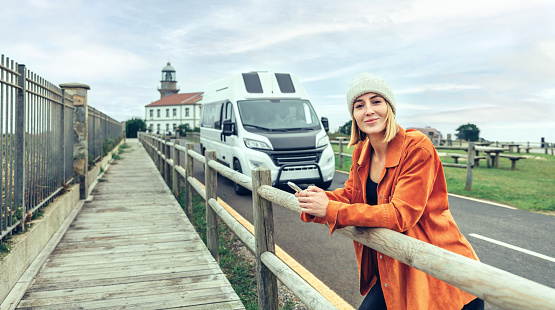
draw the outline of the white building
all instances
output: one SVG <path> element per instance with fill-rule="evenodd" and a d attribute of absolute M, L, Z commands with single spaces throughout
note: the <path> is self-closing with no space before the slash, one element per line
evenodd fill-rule
<path fill-rule="evenodd" d="M 145 106 L 145 117 L 147 129 L 151 132 L 157 134 L 174 134 L 179 125 L 184 124 L 188 124 L 191 129 L 199 127 L 200 121 L 200 116 L 202 92 L 187 93 L 179 94 L 179 90 L 177 87 L 176 72 L 169 62 L 162 70 L 162 75 L 161 86 L 159 90 L 162 98 Z"/>

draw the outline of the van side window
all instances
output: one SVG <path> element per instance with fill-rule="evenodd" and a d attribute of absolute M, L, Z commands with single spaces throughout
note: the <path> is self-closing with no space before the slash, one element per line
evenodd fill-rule
<path fill-rule="evenodd" d="M 217 129 L 221 129 L 221 125 L 222 121 L 221 122 L 221 117 L 224 111 L 222 111 L 224 108 L 224 104 L 217 103 L 219 104 L 215 105 L 214 114 L 214 126 L 213 128 Z"/>
<path fill-rule="evenodd" d="M 231 120 L 232 123 L 235 123 L 235 115 L 234 115 L 232 103 L 228 102 L 226 105 L 225 115 L 224 120 Z"/>
<path fill-rule="evenodd" d="M 215 106 L 213 105 L 205 105 L 202 110 L 202 115 L 201 126 L 204 127 L 209 128 L 213 128 L 214 116 L 214 110 Z"/>

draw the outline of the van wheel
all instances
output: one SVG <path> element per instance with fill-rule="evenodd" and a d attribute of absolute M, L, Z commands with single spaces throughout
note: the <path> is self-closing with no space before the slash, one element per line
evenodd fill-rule
<path fill-rule="evenodd" d="M 250 192 L 249 190 L 241 186 L 237 183 L 234 183 L 234 190 L 237 195 L 241 195 L 240 196 L 249 194 Z M 233 163 L 233 170 L 238 172 L 242 173 L 242 171 L 240 163 L 236 158 Z"/>
<path fill-rule="evenodd" d="M 316 186 L 324 190 L 327 190 L 331 185 L 333 180 L 328 181 L 319 183 L 316 184 Z"/>

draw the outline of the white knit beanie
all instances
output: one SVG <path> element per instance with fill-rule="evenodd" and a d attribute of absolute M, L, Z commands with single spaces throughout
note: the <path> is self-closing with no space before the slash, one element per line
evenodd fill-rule
<path fill-rule="evenodd" d="M 353 103 L 358 97 L 367 93 L 376 93 L 384 97 L 390 105 L 394 114 L 396 114 L 395 98 L 392 91 L 387 82 L 378 76 L 365 72 L 360 74 L 352 80 L 347 93 L 347 103 L 350 114 L 353 115 Z"/>

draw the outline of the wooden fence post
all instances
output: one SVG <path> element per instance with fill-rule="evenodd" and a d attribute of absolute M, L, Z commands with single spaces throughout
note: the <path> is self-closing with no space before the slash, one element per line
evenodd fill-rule
<path fill-rule="evenodd" d="M 153 148 L 153 154 L 156 159 L 155 161 L 156 167 L 160 173 L 160 168 L 159 157 L 160 157 L 158 153 L 159 145 L 158 137 L 153 137 L 153 144 L 152 142 Z"/>
<path fill-rule="evenodd" d="M 258 309 L 278 310 L 278 306 L 277 283 L 276 276 L 262 263 L 261 258 L 262 253 L 269 251 L 275 254 L 274 229 L 272 203 L 258 195 L 257 190 L 261 185 L 271 185 L 271 170 L 266 167 L 259 167 L 252 170 L 252 182 L 253 188 L 252 192 L 253 202 L 253 212 L 255 235 L 256 249 L 255 253 L 256 259 L 256 274 L 258 298 Z"/>
<path fill-rule="evenodd" d="M 172 165 L 172 190 L 177 199 L 178 197 L 179 199 L 179 180 L 180 176 L 176 169 L 176 166 L 180 166 L 180 151 L 175 146 L 180 144 L 180 140 L 176 139 L 173 143 L 172 150 L 172 156 L 173 160 Z"/>
<path fill-rule="evenodd" d="M 167 185 L 171 187 L 171 181 L 170 183 L 171 177 L 172 167 L 169 162 L 171 158 L 170 145 L 170 140 L 169 136 L 164 138 L 165 143 L 163 148 L 165 157 L 164 164 L 165 173 L 164 174 L 165 178 L 164 178 Z"/>
<path fill-rule="evenodd" d="M 210 199 L 217 199 L 217 171 L 208 165 L 210 160 L 216 161 L 216 152 L 212 150 L 213 151 L 206 151 L 205 160 L 206 158 L 205 171 L 205 182 L 206 194 L 205 205 L 206 211 L 207 247 L 218 264 L 219 262 L 218 228 L 217 215 L 209 204 Z"/>
<path fill-rule="evenodd" d="M 186 173 L 184 193 L 185 197 L 185 211 L 188 217 L 191 219 L 193 215 L 192 188 L 191 184 L 187 180 L 189 176 L 193 176 L 193 158 L 188 153 L 189 150 L 194 150 L 194 143 L 187 143 L 186 146 L 185 162 L 186 168 L 185 166 Z"/>
<path fill-rule="evenodd" d="M 471 191 L 472 189 L 473 170 L 475 158 L 474 160 L 474 144 L 473 142 L 469 142 L 468 149 L 468 155 L 466 173 L 466 183 L 465 190 L 467 191 Z"/>
<path fill-rule="evenodd" d="M 164 142 L 160 136 L 158 139 L 157 151 L 159 151 L 159 158 L 158 167 L 159 171 L 163 178 L 164 180 L 164 157 L 163 159 L 164 153 L 163 149 L 164 143 Z"/>
<path fill-rule="evenodd" d="M 339 138 L 339 168 L 343 168 L 343 137 L 339 137 L 338 140 Z"/>

